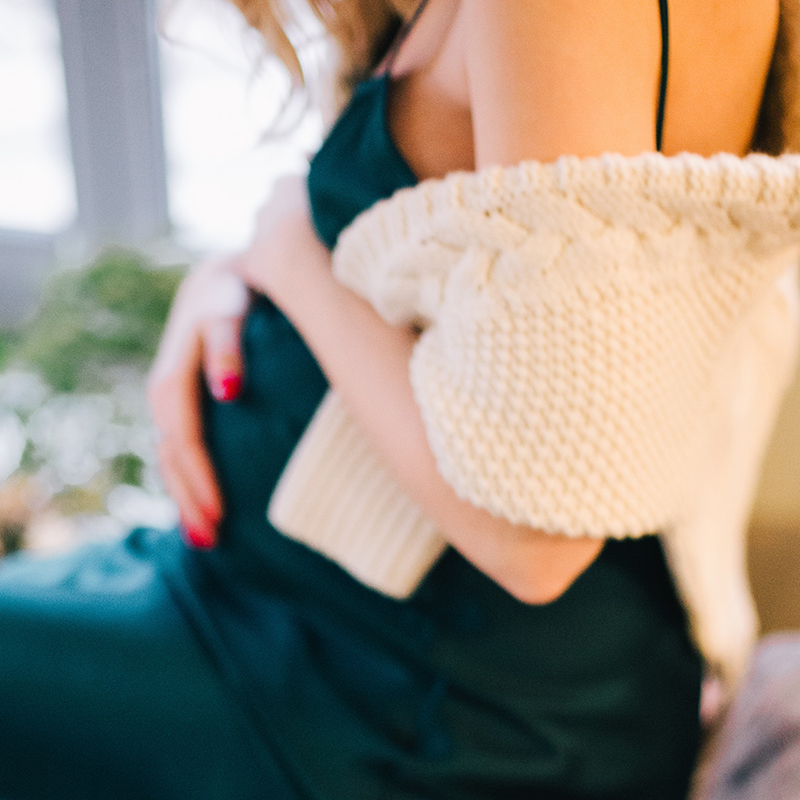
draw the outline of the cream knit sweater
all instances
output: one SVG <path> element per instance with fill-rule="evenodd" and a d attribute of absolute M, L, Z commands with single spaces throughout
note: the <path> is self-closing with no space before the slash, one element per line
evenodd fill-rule
<path fill-rule="evenodd" d="M 571 536 L 624 537 L 659 532 L 697 642 L 709 663 L 730 681 L 740 676 L 755 634 L 755 617 L 745 574 L 744 533 L 764 445 L 794 366 L 798 329 L 795 266 L 800 248 L 800 157 L 664 156 L 648 154 L 633 158 L 612 155 L 455 174 L 402 191 L 362 214 L 342 235 L 334 254 L 334 273 L 394 324 L 419 323 L 424 329 L 411 359 L 410 376 L 438 468 L 460 497 L 512 521 Z M 288 465 L 270 506 L 270 519 L 279 529 L 328 555 L 369 585 L 396 597 L 410 594 L 446 545 L 443 539 L 383 467 L 335 395 L 327 397 Z"/>

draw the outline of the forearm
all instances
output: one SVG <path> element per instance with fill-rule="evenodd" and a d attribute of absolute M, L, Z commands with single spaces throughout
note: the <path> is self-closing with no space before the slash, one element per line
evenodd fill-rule
<path fill-rule="evenodd" d="M 271 280 L 270 295 L 292 321 L 311 348 L 331 382 L 359 422 L 388 468 L 434 522 L 448 541 L 468 559 L 517 598 L 527 602 L 545 602 L 559 596 L 597 555 L 603 543 L 595 539 L 570 539 L 511 524 L 459 499 L 438 473 L 409 380 L 408 365 L 415 339 L 411 329 L 389 326 L 368 303 L 338 283 L 331 274 L 329 254 L 321 244 L 313 240 L 303 252 L 302 264 Z"/>

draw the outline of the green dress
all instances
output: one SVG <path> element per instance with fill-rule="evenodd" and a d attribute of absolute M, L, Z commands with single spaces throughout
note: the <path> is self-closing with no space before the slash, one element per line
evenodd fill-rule
<path fill-rule="evenodd" d="M 302 340 L 274 305 L 262 298 L 252 308 L 243 334 L 248 382 L 240 402 L 222 405 L 206 397 L 205 430 L 229 509 L 216 551 L 187 550 L 176 532 L 137 529 L 120 543 L 91 546 L 49 561 L 18 555 L 0 565 L 0 800 L 196 800 L 229 798 L 400 799 L 678 800 L 684 796 L 696 753 L 701 659 L 694 648 L 656 537 L 608 542 L 599 557 L 560 599 L 539 607 L 518 602 L 451 549 L 446 552 L 411 598 L 398 602 L 365 587 L 327 559 L 271 529 L 264 510 L 276 480 L 326 389 L 326 380 Z M 315 221 L 322 239 L 332 247 L 341 228 L 376 200 L 416 181 L 388 135 L 384 118 L 388 79 L 380 76 L 363 83 L 312 165 L 309 183 Z"/>

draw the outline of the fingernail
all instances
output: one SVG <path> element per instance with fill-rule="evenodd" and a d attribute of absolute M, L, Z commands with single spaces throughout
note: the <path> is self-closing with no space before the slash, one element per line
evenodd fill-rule
<path fill-rule="evenodd" d="M 242 387 L 242 379 L 240 375 L 233 373 L 227 373 L 218 381 L 212 386 L 212 394 L 217 401 L 224 402 L 229 402 L 239 397 Z"/>
<path fill-rule="evenodd" d="M 212 549 L 216 544 L 216 536 L 213 530 L 184 524 L 183 529 L 186 535 L 187 540 L 194 548 L 203 550 Z"/>

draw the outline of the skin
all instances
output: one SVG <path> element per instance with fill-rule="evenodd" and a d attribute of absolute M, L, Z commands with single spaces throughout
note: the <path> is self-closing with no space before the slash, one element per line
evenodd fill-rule
<path fill-rule="evenodd" d="M 161 453 L 164 477 L 197 544 L 213 544 L 215 526 L 225 511 L 201 442 L 197 399 L 200 370 L 213 388 L 228 374 L 242 374 L 236 342 L 240 316 L 191 314 L 192 298 L 211 291 L 223 273 L 234 273 L 255 290 L 269 295 L 293 322 L 389 467 L 456 549 L 520 601 L 545 604 L 561 595 L 598 555 L 603 541 L 554 535 L 511 524 L 458 499 L 438 474 L 408 380 L 408 363 L 415 338 L 412 330 L 388 326 L 368 304 L 332 279 L 329 254 L 314 233 L 297 183 L 280 206 L 261 213 L 251 249 L 214 267 L 201 267 L 191 289 L 179 295 L 164 345 L 170 356 L 161 357 L 150 388 L 157 425 L 164 434 Z M 453 170 L 515 164 L 524 159 L 551 161 L 566 153 L 587 157 L 611 151 L 631 155 L 654 149 L 661 43 L 657 1 L 627 0 L 431 0 L 395 60 L 388 122 L 396 143 L 419 178 L 441 177 Z M 777 26 L 778 0 L 670 0 L 670 66 L 663 153 L 746 153 L 752 137 Z"/>

